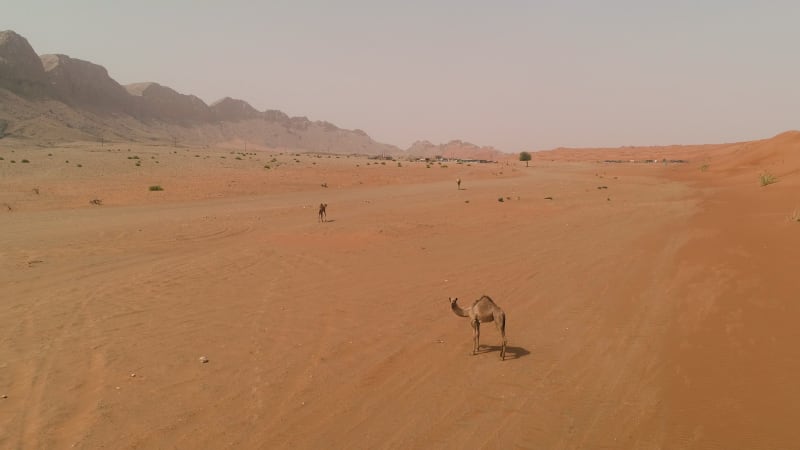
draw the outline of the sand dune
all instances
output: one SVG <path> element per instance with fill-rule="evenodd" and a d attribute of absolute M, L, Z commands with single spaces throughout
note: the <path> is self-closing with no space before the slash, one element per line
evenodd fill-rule
<path fill-rule="evenodd" d="M 356 158 L 115 144 L 105 149 L 94 144 L 39 148 L 22 144 L 0 148 L 0 318 L 0 412 L 0 448 L 697 448 L 792 448 L 800 438 L 796 428 L 800 358 L 794 350 L 800 316 L 795 269 L 800 227 L 790 216 L 799 208 L 795 133 L 762 142 L 679 149 L 687 164 L 603 164 L 594 161 L 621 156 L 614 150 L 536 154 L 530 168 L 517 161 L 487 165 L 400 163 Z M 508 360 L 498 361 L 499 336 L 491 325 L 482 332 L 483 353 L 473 357 L 470 324 L 450 312 L 447 297 L 474 298 L 489 293 L 507 312 Z M 758 171 L 773 164 L 780 182 L 763 187 L 758 184 Z M 328 202 L 328 223 L 318 224 L 315 205 Z M 661 148 L 652 153 L 666 159 L 677 152 Z"/>

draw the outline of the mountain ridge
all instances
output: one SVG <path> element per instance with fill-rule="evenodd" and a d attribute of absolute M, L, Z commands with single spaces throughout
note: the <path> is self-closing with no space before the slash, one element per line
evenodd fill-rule
<path fill-rule="evenodd" d="M 259 111 L 244 100 L 225 97 L 208 105 L 196 95 L 182 93 L 156 82 L 145 82 L 122 85 L 115 81 L 102 65 L 61 54 L 37 55 L 27 39 L 12 30 L 0 31 L 0 120 L 4 121 L 4 135 L 50 141 L 108 139 L 181 142 L 196 145 L 209 145 L 241 140 L 269 148 L 282 148 L 333 153 L 359 153 L 374 155 L 438 156 L 476 158 L 480 155 L 499 155 L 503 153 L 491 147 L 480 147 L 460 141 L 452 141 L 446 144 L 411 147 L 403 150 L 393 145 L 377 142 L 361 129 L 346 130 L 326 121 L 312 121 L 303 116 L 292 117 L 277 109 Z"/>

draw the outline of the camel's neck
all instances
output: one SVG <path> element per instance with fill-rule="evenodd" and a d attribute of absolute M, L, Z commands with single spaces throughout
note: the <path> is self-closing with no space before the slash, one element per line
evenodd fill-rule
<path fill-rule="evenodd" d="M 451 307 L 454 313 L 459 316 L 464 317 L 469 317 L 469 314 L 465 310 L 458 306 L 457 302 L 451 302 Z"/>

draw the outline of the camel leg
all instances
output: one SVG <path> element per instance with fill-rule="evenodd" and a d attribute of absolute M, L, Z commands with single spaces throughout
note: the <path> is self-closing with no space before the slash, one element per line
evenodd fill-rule
<path fill-rule="evenodd" d="M 472 321 L 473 333 L 473 355 L 477 354 L 479 348 L 480 328 L 480 320 L 476 319 Z"/>
<path fill-rule="evenodd" d="M 497 328 L 501 335 L 502 340 L 501 351 L 500 355 L 502 361 L 505 357 L 507 341 L 505 333 L 505 315 L 503 314 L 495 321 Z"/>

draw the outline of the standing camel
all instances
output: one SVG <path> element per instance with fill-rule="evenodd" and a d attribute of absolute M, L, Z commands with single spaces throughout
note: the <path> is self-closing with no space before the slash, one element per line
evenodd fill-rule
<path fill-rule="evenodd" d="M 502 345 L 500 354 L 501 360 L 504 360 L 507 342 L 505 332 L 506 317 L 504 311 L 498 306 L 493 301 L 490 297 L 484 295 L 473 303 L 467 310 L 460 307 L 457 305 L 458 298 L 449 298 L 451 304 L 451 308 L 456 315 L 463 317 L 469 317 L 471 325 L 473 329 L 473 355 L 477 354 L 479 348 L 480 328 L 481 323 L 494 321 L 502 337 Z"/>
<path fill-rule="evenodd" d="M 319 222 L 326 222 L 326 210 L 327 204 L 325 203 L 321 203 L 319 207 L 319 213 L 318 211 L 319 218 Z"/>

